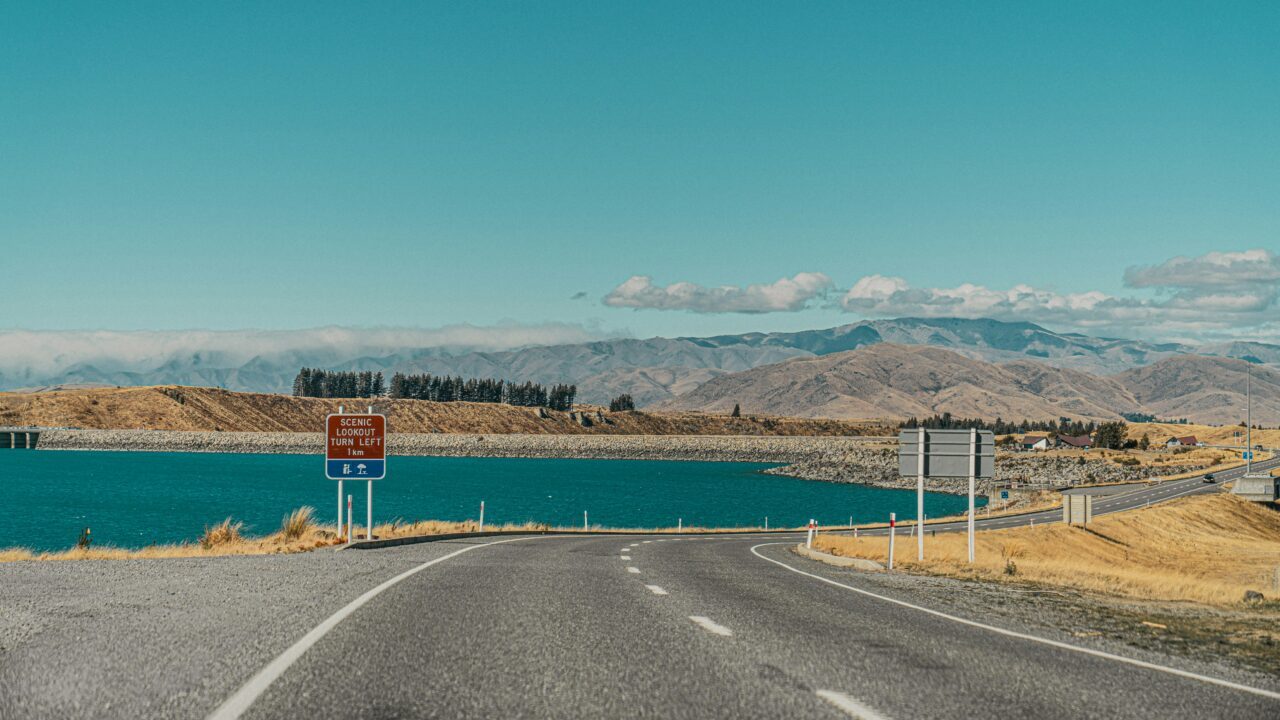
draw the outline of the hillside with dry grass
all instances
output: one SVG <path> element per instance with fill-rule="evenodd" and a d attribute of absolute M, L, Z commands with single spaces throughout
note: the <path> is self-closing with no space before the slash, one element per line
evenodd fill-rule
<path fill-rule="evenodd" d="M 344 406 L 348 412 L 363 412 L 371 401 L 309 398 L 270 394 L 244 393 L 201 387 L 163 386 L 159 387 L 79 389 L 38 393 L 0 393 L 0 426 L 72 427 L 94 429 L 137 429 L 185 431 L 320 432 L 325 416 Z M 374 409 L 388 416 L 389 431 L 404 433 L 704 435 L 876 435 L 893 433 L 892 429 L 872 422 L 771 417 L 741 417 L 693 412 L 608 412 L 596 407 L 580 407 L 578 419 L 568 413 L 499 404 L 379 399 Z M 589 425 L 584 424 L 579 415 L 586 414 Z"/>
<path fill-rule="evenodd" d="M 1055 524 L 987 531 L 976 534 L 976 564 L 968 566 L 966 536 L 960 532 L 927 537 L 924 562 L 916 562 L 914 544 L 905 541 L 896 547 L 895 568 L 988 580 L 1035 583 L 1142 600 L 1184 601 L 1223 606 L 1240 604 L 1247 590 L 1262 592 L 1272 602 L 1278 599 L 1273 583 L 1280 564 L 1280 512 L 1227 494 L 1183 498 L 1152 507 L 1102 516 L 1085 528 Z M 887 537 L 820 536 L 814 546 L 829 553 L 884 562 L 887 558 Z"/>

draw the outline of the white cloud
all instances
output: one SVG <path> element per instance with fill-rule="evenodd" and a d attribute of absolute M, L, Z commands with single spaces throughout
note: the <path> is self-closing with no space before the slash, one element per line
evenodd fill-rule
<path fill-rule="evenodd" d="M 1212 252 L 1193 258 L 1178 256 L 1155 266 L 1140 266 L 1128 268 L 1124 276 L 1126 285 L 1137 288 L 1157 287 L 1166 288 L 1219 288 L 1261 284 L 1274 286 L 1280 282 L 1280 256 L 1263 248 L 1239 252 Z"/>
<path fill-rule="evenodd" d="M 496 351 L 531 345 L 550 345 L 597 340 L 606 335 L 574 324 L 519 325 L 492 326 L 456 325 L 430 329 L 410 328 L 357 328 L 335 327 L 274 331 L 249 330 L 229 331 L 46 331 L 14 330 L 0 331 L 0 374 L 34 378 L 51 377 L 78 365 L 91 365 L 103 371 L 148 371 L 172 362 L 219 368 L 237 367 L 255 358 L 286 358 L 292 355 L 306 355 L 310 362 L 336 362 L 421 349 L 479 350 Z"/>
<path fill-rule="evenodd" d="M 732 286 L 707 287 L 687 282 L 677 282 L 665 287 L 654 284 L 649 276 L 633 276 L 612 290 L 603 300 L 607 306 L 667 310 L 682 310 L 700 313 L 752 313 L 791 312 L 804 309 L 811 300 L 824 294 L 834 287 L 832 280 L 826 274 L 802 272 L 790 278 L 782 278 L 770 284 L 755 284 L 744 287 Z"/>
<path fill-rule="evenodd" d="M 1196 258 L 1177 257 L 1159 265 L 1129 268 L 1125 273 L 1125 283 L 1132 287 L 1156 290 L 1156 297 L 1121 297 L 1095 291 L 1064 293 L 1019 284 L 1005 290 L 967 283 L 950 288 L 913 288 L 902 278 L 871 275 L 859 279 L 839 302 L 845 310 L 869 316 L 888 317 L 908 316 L 982 318 L 1025 321 L 1087 331 L 1198 339 L 1238 336 L 1245 329 L 1253 339 L 1277 340 L 1280 333 L 1278 294 L 1280 287 L 1280 257 L 1264 249 L 1230 253 L 1213 252 Z"/>

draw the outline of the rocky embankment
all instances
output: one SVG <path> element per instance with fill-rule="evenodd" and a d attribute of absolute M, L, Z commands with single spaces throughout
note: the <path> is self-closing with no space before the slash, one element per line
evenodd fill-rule
<path fill-rule="evenodd" d="M 873 440 L 858 437 L 738 436 L 579 435 L 395 433 L 388 437 L 388 450 L 391 455 L 474 457 L 575 458 L 766 462 L 789 463 L 805 460 L 821 465 L 842 463 Z M 191 432 L 116 430 L 53 430 L 42 433 L 38 448 L 48 450 L 107 450 L 298 454 L 321 454 L 325 444 L 321 433 Z"/>
<path fill-rule="evenodd" d="M 979 482 L 976 489 L 979 494 L 988 495 L 992 487 L 1001 487 L 1009 485 L 1055 487 L 1133 482 L 1145 480 L 1153 474 L 1150 468 L 1119 465 L 1109 460 L 1046 456 L 1036 455 L 1014 455 L 1001 453 L 997 455 L 995 479 Z M 915 489 L 915 478 L 903 478 L 898 475 L 897 448 L 886 444 L 878 447 L 865 445 L 845 452 L 818 457 L 797 459 L 786 466 L 767 470 L 767 473 L 834 482 L 855 482 L 891 488 Z M 961 494 L 967 492 L 967 479 L 929 479 L 929 490 Z M 1160 467 L 1160 473 L 1175 474 L 1198 469 L 1196 465 Z"/>
<path fill-rule="evenodd" d="M 793 477 L 833 482 L 859 483 L 892 488 L 914 488 L 914 480 L 897 476 L 896 446 L 883 440 L 862 437 L 579 435 L 396 433 L 389 436 L 388 448 L 391 455 L 474 457 L 564 458 L 765 462 L 783 465 L 765 472 Z M 50 430 L 41 435 L 39 447 L 46 450 L 108 450 L 296 454 L 322 454 L 325 441 L 320 433 L 200 432 L 122 430 Z M 1001 454 L 997 459 L 995 485 L 1026 484 L 1057 487 L 1084 484 L 1130 482 L 1144 479 L 1151 473 L 1147 468 L 1122 466 L 1107 460 L 1080 460 L 1076 458 Z M 941 492 L 966 493 L 967 481 L 959 480 L 930 480 L 929 489 Z M 1178 473 L 1195 467 L 1161 467 L 1163 473 Z M 992 482 L 979 483 L 979 494 L 987 494 Z"/>

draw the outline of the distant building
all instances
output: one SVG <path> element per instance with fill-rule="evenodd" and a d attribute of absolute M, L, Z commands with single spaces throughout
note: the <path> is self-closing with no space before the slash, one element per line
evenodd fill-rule
<path fill-rule="evenodd" d="M 1091 449 L 1093 444 L 1092 437 L 1088 434 L 1079 436 L 1059 435 L 1058 438 L 1059 443 L 1064 446 L 1082 449 Z"/>
<path fill-rule="evenodd" d="M 1201 445 L 1195 436 L 1187 436 L 1183 437 L 1169 437 L 1165 444 L 1167 448 L 1188 447 L 1197 447 Z"/>
<path fill-rule="evenodd" d="M 1050 446 L 1049 438 L 1045 436 L 1028 435 L 1023 437 L 1019 443 L 1019 447 L 1024 450 L 1047 450 Z"/>

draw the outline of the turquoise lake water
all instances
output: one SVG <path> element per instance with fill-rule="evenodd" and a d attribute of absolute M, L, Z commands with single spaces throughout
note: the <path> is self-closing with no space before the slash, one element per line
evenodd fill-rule
<path fill-rule="evenodd" d="M 397 519 L 475 520 L 480 500 L 486 501 L 486 523 L 533 522 L 580 527 L 585 509 L 592 524 L 607 527 L 673 527 L 680 517 L 687 526 L 759 526 L 767 514 L 771 527 L 799 526 L 813 516 L 822 523 L 885 521 L 891 511 L 906 520 L 915 517 L 914 492 L 801 480 L 762 474 L 769 464 L 661 461 L 390 457 L 387 479 L 374 482 L 374 523 Z M 323 478 L 323 461 L 319 456 L 186 453 L 139 453 L 72 451 L 2 451 L 0 468 L 6 489 L 0 523 L 0 547 L 22 546 L 44 551 L 72 546 L 83 527 L 91 527 L 94 544 L 129 547 L 196 539 L 206 526 L 231 516 L 244 522 L 247 535 L 276 531 L 284 514 L 303 505 L 315 506 L 320 521 L 334 523 L 337 509 L 336 483 Z M 932 493 L 926 497 L 926 516 L 963 512 L 966 498 Z M 357 524 L 365 517 L 365 483 L 348 483 Z"/>

